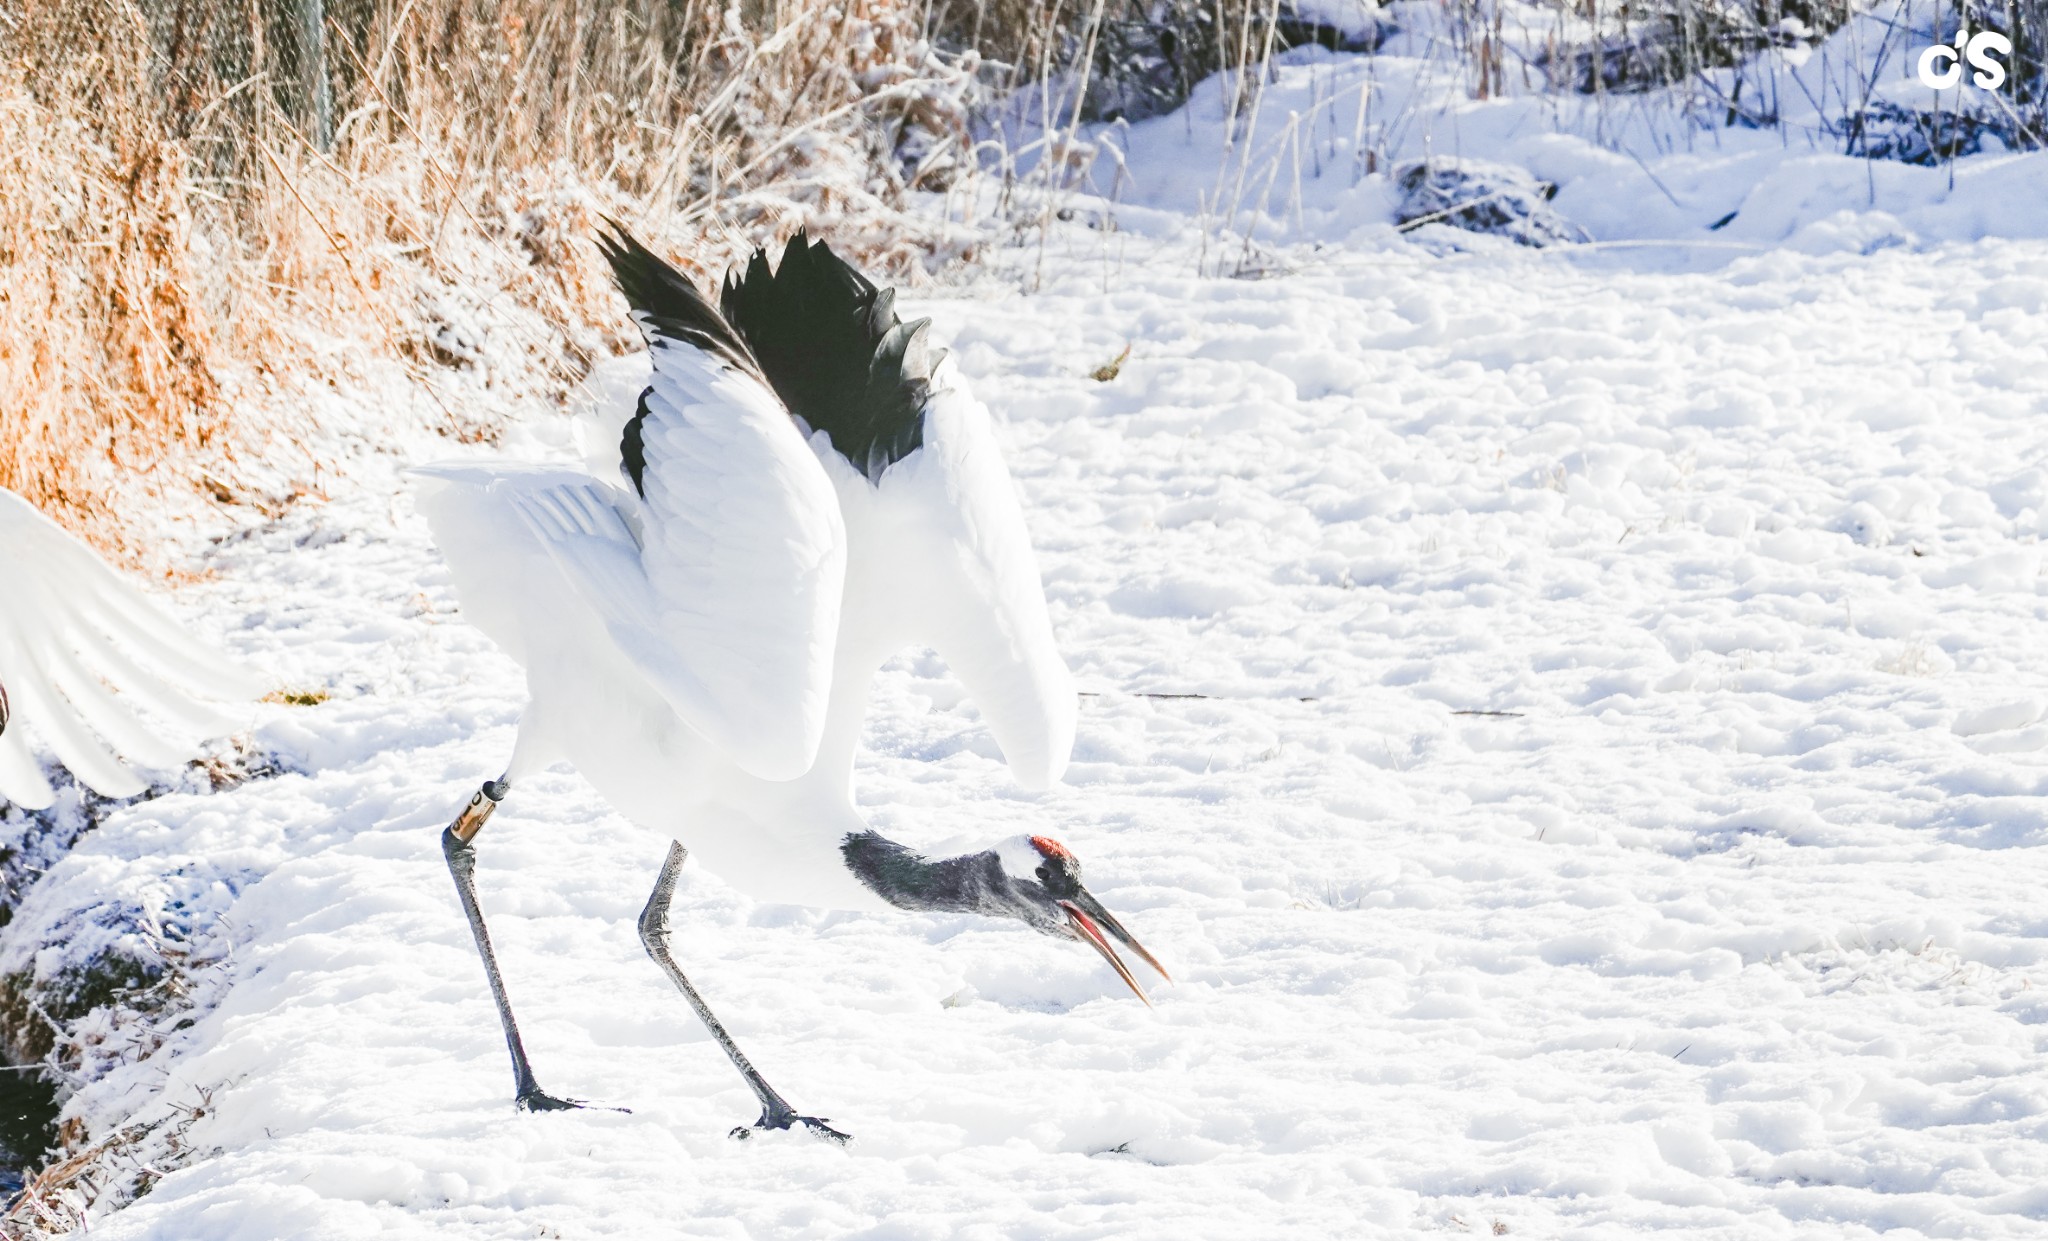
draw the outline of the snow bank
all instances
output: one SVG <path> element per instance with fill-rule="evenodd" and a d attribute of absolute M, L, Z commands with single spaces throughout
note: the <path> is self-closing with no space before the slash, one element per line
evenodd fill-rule
<path fill-rule="evenodd" d="M 1089 140 L 1105 149 L 1069 209 L 1114 215 L 1120 227 L 1149 232 L 1193 226 L 1207 242 L 1213 270 L 1265 269 L 1269 252 L 1297 264 L 1302 250 L 1390 246 L 1402 196 L 1394 176 L 1417 161 L 1510 165 L 1556 187 L 1556 214 L 1604 243 L 1672 242 L 1674 261 L 1711 261 L 1780 246 L 1816 253 L 2048 235 L 2048 152 L 2009 153 L 1992 138 L 1980 154 L 1931 167 L 1847 155 L 1852 116 L 1870 100 L 1925 110 L 1956 107 L 1911 79 L 1915 49 L 1931 41 L 1936 11 L 1923 3 L 1900 3 L 1860 15 L 1821 44 L 1767 55 L 1741 71 L 1768 80 L 1778 125 L 1730 125 L 1727 110 L 1706 106 L 1697 84 L 1625 96 L 1546 92 L 1542 79 L 1508 74 L 1488 98 L 1474 98 L 1470 71 L 1440 7 L 1406 3 L 1387 10 L 1401 30 L 1372 55 L 1341 54 L 1310 46 L 1283 55 L 1257 103 L 1242 106 L 1231 75 L 1212 76 L 1175 115 L 1088 130 Z M 1538 57 L 1553 34 L 1555 12 L 1509 4 L 1506 39 L 1524 57 Z M 1708 76 L 1728 93 L 1735 69 Z"/>

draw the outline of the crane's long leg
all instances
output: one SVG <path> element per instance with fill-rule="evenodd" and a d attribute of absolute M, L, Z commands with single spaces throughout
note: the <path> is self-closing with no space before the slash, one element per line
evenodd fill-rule
<path fill-rule="evenodd" d="M 528 1061 L 485 923 L 474 883 L 475 851 L 472 841 L 510 790 L 509 780 L 486 781 L 453 823 L 442 834 L 442 849 L 478 947 L 502 1024 L 515 1074 L 515 1105 L 523 1111 L 550 1111 L 582 1107 L 581 1102 L 553 1097 L 540 1088 Z"/>
<path fill-rule="evenodd" d="M 816 1135 L 845 1144 L 851 1136 L 831 1128 L 824 1119 L 800 1115 L 762 1078 L 675 962 L 669 946 L 668 914 L 687 851 L 680 843 L 673 843 L 639 922 L 640 937 L 650 957 L 668 975 L 761 1102 L 764 1111 L 752 1129 L 787 1129 L 799 1122 Z M 732 1130 L 729 1136 L 741 1139 L 751 1136 L 751 1129 L 742 1125 Z"/>

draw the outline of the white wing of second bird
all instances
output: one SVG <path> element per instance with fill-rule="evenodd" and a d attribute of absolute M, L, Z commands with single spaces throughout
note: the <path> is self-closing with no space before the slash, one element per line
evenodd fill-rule
<path fill-rule="evenodd" d="M 231 730 L 238 720 L 223 704 L 254 699 L 266 690 L 262 679 L 201 642 L 100 560 L 91 550 L 16 494 L 0 488 L 0 800 L 28 809 L 43 809 L 56 795 L 27 743 L 31 729 L 77 779 L 105 797 L 128 797 L 147 787 L 129 764 L 152 768 L 174 767 L 188 760 L 203 741 Z"/>

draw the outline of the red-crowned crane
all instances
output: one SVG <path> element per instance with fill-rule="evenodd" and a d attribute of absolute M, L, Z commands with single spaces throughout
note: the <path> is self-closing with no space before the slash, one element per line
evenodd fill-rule
<path fill-rule="evenodd" d="M 450 465 L 425 468 L 418 501 L 447 560 L 466 615 L 525 667 L 529 696 L 506 774 L 483 784 L 441 839 L 483 962 L 513 1062 L 517 1106 L 540 1111 L 578 1105 L 542 1091 L 526 1057 L 477 898 L 473 839 L 523 774 L 568 759 L 622 815 L 674 841 L 638 924 L 643 942 L 761 1100 L 757 1129 L 806 1128 L 845 1141 L 821 1119 L 798 1114 L 753 1068 L 670 955 L 666 918 L 687 849 L 741 892 L 763 901 L 849 909 L 961 910 L 1020 920 L 1041 933 L 1090 945 L 1141 999 L 1145 994 L 1111 942 L 1118 941 L 1165 977 L 1157 961 L 1083 885 L 1077 858 L 1047 835 L 1019 836 L 966 856 L 930 859 L 869 829 L 852 802 L 852 764 L 872 681 L 883 660 L 911 643 L 933 647 L 976 700 L 1016 779 L 1034 789 L 1059 780 L 1073 744 L 1077 696 L 1054 640 L 1021 510 L 987 412 L 927 338 L 928 320 L 901 323 L 893 299 L 818 242 L 797 234 L 773 269 L 764 250 L 724 285 L 719 306 L 620 228 L 599 243 L 651 349 L 651 376 L 621 437 L 616 479 L 552 467 Z"/>
<path fill-rule="evenodd" d="M 158 768 L 178 767 L 192 757 L 203 740 L 230 731 L 234 718 L 213 704 L 253 699 L 264 691 L 261 680 L 200 642 L 103 563 L 90 549 L 12 492 L 0 488 L 0 801 L 32 810 L 48 807 L 56 795 L 28 743 L 31 728 L 78 781 L 105 797 L 119 798 L 140 795 L 147 785 L 127 764 Z"/>

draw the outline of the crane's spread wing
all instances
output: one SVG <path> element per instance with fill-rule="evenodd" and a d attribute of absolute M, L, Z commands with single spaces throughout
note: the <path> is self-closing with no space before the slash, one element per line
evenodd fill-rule
<path fill-rule="evenodd" d="M 916 506 L 914 519 L 888 525 L 933 540 L 914 552 L 931 567 L 922 576 L 915 637 L 932 645 L 975 701 L 1019 783 L 1037 789 L 1058 781 L 1071 757 L 1079 698 L 1055 643 L 1036 561 L 1013 481 L 1005 465 L 990 416 L 949 363 L 934 371 L 931 396 L 924 407 L 923 448 L 883 475 L 876 494 L 881 508 Z"/>
<path fill-rule="evenodd" d="M 650 348 L 651 375 L 621 439 L 623 473 L 639 495 L 638 582 L 628 587 L 615 532 L 607 533 L 604 555 L 586 541 L 575 544 L 606 576 L 585 588 L 622 591 L 606 622 L 636 664 L 647 670 L 666 652 L 656 684 L 682 717 L 752 775 L 790 780 L 810 769 L 824 728 L 845 572 L 845 536 L 835 491 L 787 411 L 762 378 L 745 344 L 681 274 L 621 232 L 602 244 Z"/>
<path fill-rule="evenodd" d="M 1077 701 L 1055 645 L 1022 513 L 986 412 L 927 340 L 928 319 L 903 323 L 894 311 L 894 291 L 880 289 L 826 247 L 798 233 L 788 244 L 776 269 L 762 251 L 723 287 L 723 326 L 789 412 L 801 421 L 823 468 L 838 481 L 844 517 L 857 543 L 861 585 L 846 607 L 857 612 L 855 641 L 922 641 L 936 647 L 973 695 L 1020 783 L 1039 787 L 1059 779 L 1071 750 Z M 673 313 L 689 332 L 704 330 L 704 312 Z"/>
<path fill-rule="evenodd" d="M 234 718 L 208 703 L 253 699 L 265 689 L 261 679 L 204 645 L 106 566 L 94 553 L 12 493 L 0 489 L 0 683 L 9 699 L 10 717 L 0 735 L 0 798 L 31 809 L 48 805 L 55 794 L 27 745 L 31 728 L 78 779 L 104 796 L 138 795 L 146 786 L 126 762 L 158 768 L 186 762 L 201 741 L 231 729 Z"/>
<path fill-rule="evenodd" d="M 410 471 L 430 484 L 420 503 L 480 625 L 521 662 L 546 656 L 552 645 L 530 632 L 558 611 L 554 600 L 527 597 L 515 580 L 519 547 L 538 546 L 559 570 L 620 652 L 683 720 L 746 770 L 765 779 L 791 779 L 809 769 L 822 733 L 833 628 L 807 630 L 787 609 L 816 613 L 803 596 L 831 588 L 833 625 L 843 564 L 841 543 L 831 541 L 809 581 L 797 574 L 788 529 L 763 539 L 769 524 L 739 521 L 710 535 L 663 520 L 615 486 L 578 472 L 547 468 L 444 465 Z M 527 539 L 479 528 L 480 524 L 516 520 Z M 450 500 L 471 493 L 488 502 L 484 507 Z M 704 478 L 704 495 L 718 493 L 716 473 Z M 691 538 L 714 546 L 692 550 Z M 658 552 L 658 537 L 673 545 Z M 726 508 L 746 508 L 744 498 Z"/>
<path fill-rule="evenodd" d="M 636 420 L 645 454 L 642 562 L 660 635 L 672 649 L 684 653 L 702 693 L 684 701 L 663 690 L 687 722 L 717 742 L 742 768 L 765 779 L 789 779 L 809 769 L 823 734 L 845 569 L 845 537 L 833 487 L 784 411 L 759 384 L 682 345 L 656 345 L 653 375 Z"/>

